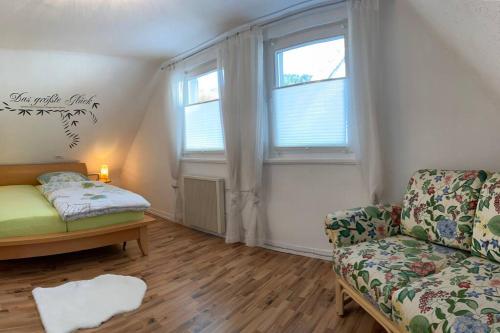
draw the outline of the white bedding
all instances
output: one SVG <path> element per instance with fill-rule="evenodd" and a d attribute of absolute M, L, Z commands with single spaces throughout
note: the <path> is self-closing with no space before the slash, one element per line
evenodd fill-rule
<path fill-rule="evenodd" d="M 58 212 L 61 218 L 65 221 L 71 221 L 79 219 L 115 213 L 130 211 L 143 211 L 150 207 L 150 203 L 141 196 L 135 193 L 110 185 L 95 181 L 83 181 L 81 182 L 51 182 L 37 187 Z"/>

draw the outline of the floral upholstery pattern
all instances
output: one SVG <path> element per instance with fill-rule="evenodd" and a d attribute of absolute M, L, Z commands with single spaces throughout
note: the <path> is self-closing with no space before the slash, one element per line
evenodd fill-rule
<path fill-rule="evenodd" d="M 401 328 L 410 332 L 474 333 L 500 332 L 500 265 L 482 258 L 472 257 L 454 264 L 437 274 L 426 277 L 414 282 L 410 285 L 395 292 L 392 299 L 393 309 L 393 319 Z"/>
<path fill-rule="evenodd" d="M 390 236 L 396 235 L 400 233 L 400 220 L 401 210 L 400 206 L 394 205 L 379 205 L 352 209 L 328 214 L 325 220 L 325 231 L 334 248 L 343 246 L 356 244 L 367 240 L 380 239 Z"/>
<path fill-rule="evenodd" d="M 485 257 L 496 262 L 500 262 L 500 249 L 499 245 L 500 239 L 500 173 L 493 173 L 483 185 L 478 204 L 473 232 L 473 241 L 471 250 L 473 254 Z"/>
<path fill-rule="evenodd" d="M 335 272 L 368 299 L 373 304 L 379 308 L 381 312 L 390 317 L 392 311 L 391 298 L 393 293 L 411 282 L 433 273 L 439 272 L 449 265 L 465 259 L 470 255 L 462 251 L 419 240 L 403 235 L 399 235 L 379 240 L 373 240 L 351 246 L 335 248 L 333 252 L 333 264 Z"/>
<path fill-rule="evenodd" d="M 455 248 L 470 250 L 472 239 L 474 217 L 481 187 L 487 176 L 486 171 L 457 171 L 428 169 L 430 170 L 418 170 L 410 179 L 404 199 L 402 211 L 401 228 L 402 233 L 410 236 Z"/>

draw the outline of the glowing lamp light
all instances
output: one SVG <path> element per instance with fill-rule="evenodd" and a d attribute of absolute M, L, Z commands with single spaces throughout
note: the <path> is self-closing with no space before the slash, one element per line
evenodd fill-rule
<path fill-rule="evenodd" d="M 103 181 L 109 181 L 109 169 L 107 165 L 102 165 L 100 168 L 100 172 L 99 179 Z"/>

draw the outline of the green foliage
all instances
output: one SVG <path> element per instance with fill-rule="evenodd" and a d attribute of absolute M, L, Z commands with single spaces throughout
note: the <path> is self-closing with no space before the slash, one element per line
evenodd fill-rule
<path fill-rule="evenodd" d="M 284 86 L 298 84 L 311 81 L 312 77 L 312 75 L 306 74 L 284 74 L 283 76 L 283 80 L 282 85 Z"/>

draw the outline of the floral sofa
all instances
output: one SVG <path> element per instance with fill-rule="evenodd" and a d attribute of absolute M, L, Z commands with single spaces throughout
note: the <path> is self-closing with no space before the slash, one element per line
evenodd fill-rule
<path fill-rule="evenodd" d="M 325 221 L 326 233 L 333 246 L 333 266 L 337 276 L 337 313 L 343 314 L 344 295 L 348 295 L 362 306 L 389 331 L 402 332 L 443 332 L 447 333 L 484 332 L 500 332 L 500 173 L 488 174 L 483 171 L 419 170 L 411 177 L 402 205 L 381 205 L 336 212 L 328 215 Z"/>

